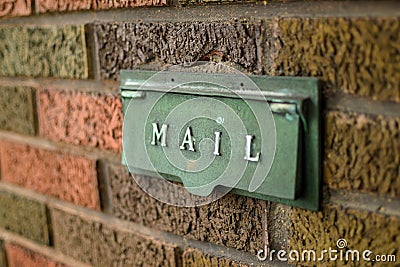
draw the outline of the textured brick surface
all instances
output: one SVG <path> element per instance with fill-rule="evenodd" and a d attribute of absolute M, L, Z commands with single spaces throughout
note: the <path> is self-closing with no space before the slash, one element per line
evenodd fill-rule
<path fill-rule="evenodd" d="M 131 0 L 125 1 L 103 0 L 82 0 L 78 1 L 74 0 L 36 0 L 36 10 L 38 13 L 53 12 L 73 11 L 82 10 L 101 10 L 117 8 L 127 8 L 143 6 L 161 6 L 167 4 L 167 0 Z"/>
<path fill-rule="evenodd" d="M 207 254 L 195 249 L 187 249 L 183 254 L 183 267 L 241 267 L 250 266 L 237 262 L 236 262 L 230 259 L 222 257 L 215 257 Z"/>
<path fill-rule="evenodd" d="M 33 96 L 31 88 L 23 88 L 19 87 L 15 88 L 11 87 L 0 87 L 0 129 L 8 130 L 9 131 L 13 131 L 24 134 L 31 134 L 31 135 L 35 133 L 34 121 L 33 108 Z"/>
<path fill-rule="evenodd" d="M 93 221 L 89 219 L 70 214 L 60 210 L 55 209 L 51 211 L 54 233 L 54 241 L 56 249 L 67 255 L 86 263 L 96 266 L 175 266 L 175 246 L 168 244 L 159 242 L 147 237 L 141 236 L 132 232 L 115 228 L 105 222 Z"/>
<path fill-rule="evenodd" d="M 307 249 L 314 249 L 320 256 L 323 249 L 337 249 L 336 243 L 339 238 L 346 239 L 348 249 L 363 251 L 366 250 L 371 250 L 374 255 L 380 254 L 385 255 L 396 255 L 397 260 L 400 256 L 400 218 L 396 217 L 390 217 L 367 212 L 363 212 L 350 209 L 346 210 L 336 206 L 329 206 L 318 212 L 307 211 L 294 208 L 292 214 L 292 221 L 290 238 L 289 243 L 290 249 L 297 249 L 299 252 Z M 301 265 L 315 266 L 315 262 L 309 261 L 303 261 Z M 337 261 L 338 266 L 345 263 Z M 362 267 L 367 262 L 360 262 Z M 327 259 L 327 253 L 325 259 Z"/>
<path fill-rule="evenodd" d="M 2 180 L 22 186 L 47 195 L 52 196 L 81 205 L 96 209 L 100 209 L 97 178 L 96 171 L 96 164 L 95 160 L 84 158 L 84 157 L 40 149 L 26 145 L 10 143 L 3 141 L 0 144 L 0 155 L 2 175 Z"/>
<path fill-rule="evenodd" d="M 63 27 L 44 27 L 40 28 L 30 27 L 10 27 L 0 28 L 0 75 L 7 76 L 38 76 L 68 78 L 88 78 L 88 67 L 85 40 L 84 26 L 65 26 Z"/>
<path fill-rule="evenodd" d="M 326 115 L 325 144 L 324 178 L 329 187 L 334 188 L 375 192 L 382 194 L 387 194 L 393 196 L 400 196 L 400 119 L 396 118 L 380 117 L 370 117 L 363 115 L 340 113 L 342 112 L 330 112 Z"/>
<path fill-rule="evenodd" d="M 19 267 L 23 266 L 36 267 L 66 267 L 67 265 L 61 263 L 51 259 L 43 255 L 15 244 L 6 244 L 7 257 L 8 261 L 8 267 Z"/>
<path fill-rule="evenodd" d="M 397 17 L 387 18 L 284 18 L 268 23 L 266 36 L 270 37 L 265 49 L 266 55 L 266 73 L 273 75 L 304 76 L 311 76 L 320 77 L 326 82 L 328 87 L 339 88 L 345 92 L 378 100 L 400 101 L 400 49 L 399 45 L 400 41 L 400 19 Z"/>
<path fill-rule="evenodd" d="M 226 4 L 248 2 L 256 2 L 252 0 L 179 0 L 179 2 L 181 5 L 198 4 Z"/>
<path fill-rule="evenodd" d="M 31 13 L 31 0 L 2 0 L 0 3 L 0 17 L 23 16 L 30 15 Z"/>
<path fill-rule="evenodd" d="M 38 107 L 39 129 L 40 134 L 52 140 L 68 142 L 73 144 L 89 146 L 112 150 L 116 152 L 120 152 L 122 148 L 122 106 L 119 97 L 112 95 L 107 95 L 98 93 L 63 91 L 43 89 L 38 90 Z"/>
<path fill-rule="evenodd" d="M 4 191 L 0 191 L 0 227 L 12 232 L 13 232 L 42 244 L 49 244 L 49 235 L 46 214 L 46 210 L 44 205 L 35 201 L 9 193 Z"/>
<path fill-rule="evenodd" d="M 0 267 L 7 267 L 6 250 L 5 252 L 4 243 L 1 239 L 0 241 Z"/>
<path fill-rule="evenodd" d="M 206 60 L 214 54 L 224 61 L 230 61 L 238 64 L 250 71 L 261 72 L 261 56 L 258 51 L 257 45 L 259 44 L 260 26 L 251 24 L 209 23 L 163 23 L 151 23 L 97 24 L 95 28 L 98 44 L 98 54 L 101 70 L 101 77 L 107 79 L 118 79 L 119 69 L 131 69 L 144 64 L 176 64 L 201 60 Z"/>
<path fill-rule="evenodd" d="M 112 213 L 119 218 L 139 223 L 149 227 L 169 232 L 186 237 L 218 244 L 255 253 L 263 244 L 263 232 L 264 210 L 265 202 L 241 196 L 233 195 L 228 195 L 217 201 L 205 206 L 194 208 L 181 208 L 164 204 L 154 199 L 141 190 L 137 185 L 133 178 L 125 172 L 124 167 L 111 165 L 109 168 L 109 179 L 112 207 Z M 143 177 L 144 181 L 151 183 L 153 188 L 161 194 L 167 194 L 172 195 L 175 193 L 156 187 L 160 184 L 153 180 L 157 178 Z M 275 220 L 271 219 L 271 226 L 274 224 Z M 281 226 L 283 225 L 280 221 L 276 220 Z M 280 231 L 276 225 L 275 231 Z"/>

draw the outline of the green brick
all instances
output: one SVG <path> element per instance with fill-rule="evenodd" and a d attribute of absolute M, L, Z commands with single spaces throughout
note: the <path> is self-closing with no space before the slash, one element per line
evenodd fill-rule
<path fill-rule="evenodd" d="M 47 77 L 70 78 L 88 78 L 88 66 L 84 26 L 70 26 L 59 27 L 52 26 L 46 27 L 8 27 L 0 28 L 0 75 L 5 76 L 24 76 L 35 77 L 40 76 Z"/>
<path fill-rule="evenodd" d="M 321 212 L 315 212 L 303 210 L 295 208 L 292 211 L 292 223 L 290 231 L 289 245 L 289 249 L 298 251 L 311 250 L 315 250 L 318 257 L 323 249 L 337 249 L 337 239 L 344 238 L 347 242 L 347 249 L 356 250 L 360 251 L 360 259 L 362 251 L 367 250 L 371 250 L 374 254 L 395 255 L 398 260 L 400 256 L 400 218 L 393 216 L 388 216 L 369 212 L 350 209 L 344 209 L 338 206 L 326 206 Z M 300 265 L 311 266 L 315 266 L 316 262 L 310 261 L 302 261 Z M 345 261 L 337 261 L 337 265 L 345 265 Z M 327 264 L 327 255 L 324 263 Z M 364 261 L 362 265 L 367 263 Z"/>
<path fill-rule="evenodd" d="M 34 100 L 33 95 L 31 88 L 15 87 L 0 87 L 0 128 L 4 130 L 33 135 L 35 132 L 33 110 L 33 104 Z"/>
<path fill-rule="evenodd" d="M 0 227 L 4 229 L 20 235 L 39 243 L 44 244 L 49 244 L 49 231 L 47 223 L 46 209 L 44 204 L 4 191 L 0 191 Z"/>
<path fill-rule="evenodd" d="M 304 76 L 320 77 L 328 89 L 333 91 L 338 89 L 346 93 L 370 98 L 377 100 L 400 101 L 400 45 L 400 19 L 396 17 L 372 18 L 339 18 L 335 17 L 313 18 L 281 18 L 265 24 L 267 40 L 265 47 L 265 66 L 267 74 L 273 75 Z"/>

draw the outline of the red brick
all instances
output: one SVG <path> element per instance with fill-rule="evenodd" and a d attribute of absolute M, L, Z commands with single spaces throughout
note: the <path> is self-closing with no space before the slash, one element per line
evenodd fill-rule
<path fill-rule="evenodd" d="M 36 267 L 66 267 L 67 265 L 56 261 L 36 252 L 33 251 L 14 244 L 5 244 L 8 262 L 8 267 L 19 267 L 23 266 Z"/>
<path fill-rule="evenodd" d="M 1 1 L 0 4 L 0 17 L 11 16 L 26 16 L 31 14 L 31 0 L 14 0 L 10 1 Z"/>
<path fill-rule="evenodd" d="M 80 205 L 96 209 L 100 209 L 100 204 L 96 168 L 96 161 L 79 156 L 36 148 L 28 145 L 11 143 L 3 141 L 0 144 L 1 176 L 3 181 L 13 183 L 35 191 Z"/>
<path fill-rule="evenodd" d="M 102 10 L 118 8 L 126 8 L 144 6 L 161 6 L 167 4 L 167 0 L 145 0 L 125 1 L 103 0 L 79 0 L 81 1 L 73 0 L 36 0 L 36 10 L 38 13 L 53 12 L 73 11 L 82 10 Z"/>
<path fill-rule="evenodd" d="M 51 89 L 42 89 L 37 92 L 38 106 L 39 129 L 40 135 L 52 140 L 61 141 L 78 145 L 83 145 L 120 152 L 122 141 L 122 113 L 121 102 L 119 98 L 113 95 L 90 92 L 62 91 Z"/>

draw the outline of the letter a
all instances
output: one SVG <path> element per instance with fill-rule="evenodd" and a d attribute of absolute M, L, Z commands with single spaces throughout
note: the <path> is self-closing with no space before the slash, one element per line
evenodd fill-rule
<path fill-rule="evenodd" d="M 185 134 L 183 141 L 180 147 L 181 150 L 186 150 L 186 146 L 184 145 L 188 144 L 189 146 L 189 150 L 191 151 L 195 151 L 194 146 L 194 142 L 192 134 L 190 127 L 188 127 Z"/>

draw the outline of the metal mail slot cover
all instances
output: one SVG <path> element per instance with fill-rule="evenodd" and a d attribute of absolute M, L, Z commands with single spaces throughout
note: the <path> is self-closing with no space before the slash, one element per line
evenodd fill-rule
<path fill-rule="evenodd" d="M 123 101 L 124 125 L 123 162 L 132 172 L 154 176 L 159 176 L 172 181 L 181 182 L 190 193 L 201 196 L 206 196 L 222 188 L 231 192 L 252 197 L 279 202 L 308 209 L 317 210 L 319 206 L 320 173 L 319 166 L 319 98 L 318 81 L 314 79 L 252 76 L 248 79 L 235 75 L 164 72 L 122 71 L 121 76 L 121 93 Z"/>

